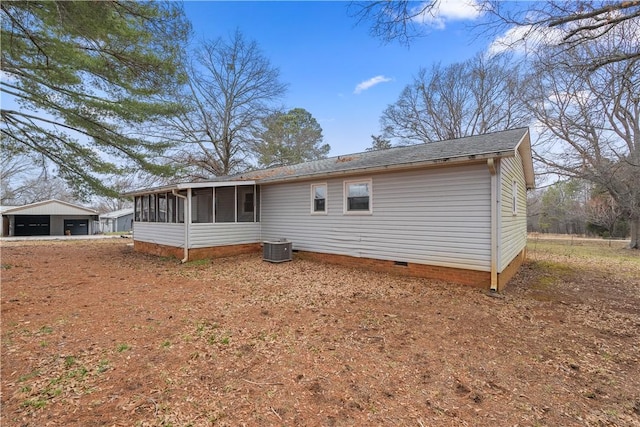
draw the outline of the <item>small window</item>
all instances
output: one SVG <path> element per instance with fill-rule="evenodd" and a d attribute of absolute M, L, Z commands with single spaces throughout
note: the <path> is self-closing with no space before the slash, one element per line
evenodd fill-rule
<path fill-rule="evenodd" d="M 311 213 L 327 213 L 327 184 L 311 184 Z"/>
<path fill-rule="evenodd" d="M 344 181 L 345 204 L 344 209 L 345 213 L 372 213 L 371 197 L 372 185 L 372 180 L 363 180 L 361 181 Z"/>
<path fill-rule="evenodd" d="M 517 207 L 518 201 L 518 188 L 517 181 L 514 180 L 512 183 L 512 211 L 513 215 L 517 215 L 518 213 Z"/>

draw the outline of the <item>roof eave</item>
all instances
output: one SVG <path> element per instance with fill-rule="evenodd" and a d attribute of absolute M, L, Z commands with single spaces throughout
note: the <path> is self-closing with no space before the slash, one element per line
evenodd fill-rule
<path fill-rule="evenodd" d="M 522 160 L 526 187 L 529 191 L 535 188 L 535 176 L 533 164 L 531 144 L 529 131 L 528 130 L 523 136 L 516 146 L 515 150 L 519 153 Z"/>
<path fill-rule="evenodd" d="M 399 171 L 429 167 L 455 165 L 475 163 L 491 158 L 496 158 L 511 157 L 515 156 L 515 151 L 510 150 L 504 151 L 478 154 L 449 158 L 444 158 L 388 165 L 347 169 L 343 170 L 326 172 L 320 172 L 294 176 L 278 177 L 256 179 L 256 183 L 261 184 L 269 184 L 273 183 L 297 181 L 329 177 L 351 175 L 359 175 L 369 173 L 376 173 L 390 171 Z"/>
<path fill-rule="evenodd" d="M 236 180 L 224 181 L 214 181 L 190 183 L 181 183 L 165 186 L 153 188 L 141 189 L 123 193 L 122 196 L 131 197 L 147 194 L 168 192 L 175 190 L 183 190 L 191 188 L 193 189 L 202 188 L 220 187 L 242 185 L 256 185 L 256 180 Z"/>
<path fill-rule="evenodd" d="M 86 211 L 88 215 L 98 215 L 98 211 L 78 205 L 56 199 L 48 199 L 48 200 L 36 202 L 20 206 L 16 206 L 6 210 L 2 211 L 2 214 L 10 214 L 21 211 L 27 209 L 53 203 L 57 203 L 73 208 Z"/>

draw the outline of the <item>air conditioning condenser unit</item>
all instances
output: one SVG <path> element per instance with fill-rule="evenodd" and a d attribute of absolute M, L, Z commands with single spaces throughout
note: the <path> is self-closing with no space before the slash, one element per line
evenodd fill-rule
<path fill-rule="evenodd" d="M 292 259 L 292 242 L 290 242 L 285 239 L 278 241 L 267 241 L 263 242 L 263 260 L 276 263 L 278 262 L 291 261 Z"/>

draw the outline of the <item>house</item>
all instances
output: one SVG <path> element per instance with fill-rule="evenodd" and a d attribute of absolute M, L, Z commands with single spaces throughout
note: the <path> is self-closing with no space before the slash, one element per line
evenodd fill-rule
<path fill-rule="evenodd" d="M 97 211 L 78 205 L 53 199 L 21 206 L 5 206 L 0 209 L 3 236 L 52 236 L 73 235 L 87 235 L 94 234 L 94 223 L 98 218 Z"/>
<path fill-rule="evenodd" d="M 535 187 L 529 132 L 527 127 L 477 136 L 335 157 L 294 165 L 255 171 L 205 182 L 182 183 L 127 193 L 135 198 L 134 229 L 134 248 L 142 252 L 179 257 L 184 261 L 230 255 L 259 250 L 261 242 L 282 239 L 290 241 L 298 255 L 344 264 L 450 281 L 500 290 L 515 273 L 525 257 L 526 245 L 526 191 Z"/>
<path fill-rule="evenodd" d="M 126 208 L 102 214 L 99 216 L 100 228 L 100 232 L 104 233 L 127 232 L 132 231 L 133 226 L 134 212 L 134 208 Z"/>

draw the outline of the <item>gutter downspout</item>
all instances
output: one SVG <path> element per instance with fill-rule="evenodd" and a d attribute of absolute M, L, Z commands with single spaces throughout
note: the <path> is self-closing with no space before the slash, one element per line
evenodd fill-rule
<path fill-rule="evenodd" d="M 182 264 L 188 261 L 189 253 L 188 249 L 189 243 L 189 225 L 191 217 L 190 208 L 190 201 L 191 189 L 187 189 L 187 196 L 182 195 L 178 193 L 176 189 L 173 189 L 172 192 L 173 195 L 184 200 L 185 207 L 184 230 L 184 257 L 181 261 Z"/>
<path fill-rule="evenodd" d="M 489 158 L 487 160 L 487 164 L 491 176 L 490 181 L 491 204 L 490 223 L 491 243 L 490 241 L 491 249 L 491 282 L 490 289 L 493 293 L 498 291 L 497 259 L 497 244 L 498 240 L 497 235 L 497 175 L 496 166 L 493 158 Z"/>

